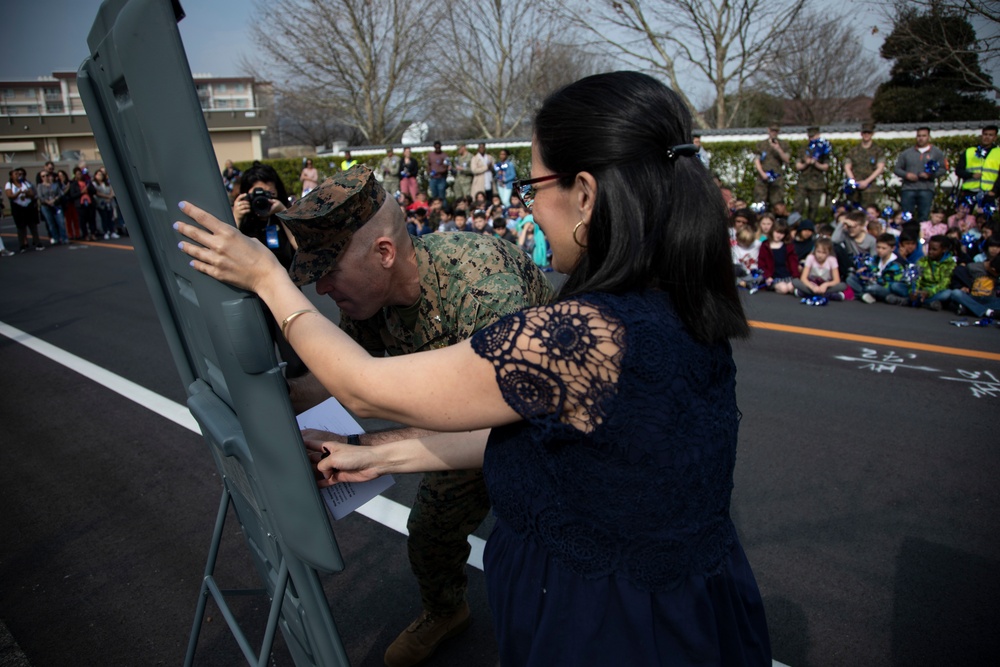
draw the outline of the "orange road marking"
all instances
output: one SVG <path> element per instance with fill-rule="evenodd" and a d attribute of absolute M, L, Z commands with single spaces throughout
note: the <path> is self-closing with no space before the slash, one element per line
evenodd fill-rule
<path fill-rule="evenodd" d="M 1000 361 L 1000 353 L 995 353 L 936 345 L 902 340 L 815 329 L 774 323 L 750 320 L 750 325 L 756 328 L 795 334 L 874 344 L 888 345 L 899 348 L 912 349 L 949 355 L 989 360 Z"/>

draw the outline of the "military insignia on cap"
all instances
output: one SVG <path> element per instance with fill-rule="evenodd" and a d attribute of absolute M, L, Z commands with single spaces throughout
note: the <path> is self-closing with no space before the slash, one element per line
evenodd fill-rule
<path fill-rule="evenodd" d="M 338 256 L 348 244 L 354 232 L 372 218 L 382 205 L 386 197 L 385 191 L 375 178 L 372 170 L 364 165 L 356 165 L 345 171 L 340 172 L 328 179 L 288 209 L 278 215 L 295 239 L 298 247 L 288 274 L 297 285 L 305 285 L 316 281 L 332 268 Z"/>

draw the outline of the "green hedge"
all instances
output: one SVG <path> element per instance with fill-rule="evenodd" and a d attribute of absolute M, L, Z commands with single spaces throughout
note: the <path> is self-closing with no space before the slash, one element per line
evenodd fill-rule
<path fill-rule="evenodd" d="M 713 142 L 704 144 L 711 153 L 711 170 L 720 174 L 737 198 L 751 203 L 756 174 L 753 164 L 756 142 Z M 914 145 L 913 138 L 875 140 L 886 152 L 886 169 L 879 179 L 883 194 L 883 204 L 898 207 L 900 185 L 892 172 L 897 156 L 904 150 Z M 835 139 L 830 141 L 832 148 L 826 188 L 828 202 L 844 199 L 842 189 L 844 181 L 843 159 L 858 140 Z M 944 152 L 952 171 L 964 150 L 978 141 L 978 135 L 971 134 L 967 136 L 947 136 L 932 139 L 933 144 Z M 298 177 L 302 167 L 302 158 L 282 158 L 261 161 L 274 167 L 290 192 L 300 193 L 301 187 Z M 530 147 L 508 148 L 515 159 L 518 178 L 527 178 L 530 171 Z M 313 160 L 322 180 L 338 170 L 342 158 L 338 156 L 312 156 Z M 792 167 L 785 171 L 786 201 L 790 207 L 794 201 L 798 174 Z M 939 187 L 934 205 L 951 209 L 950 191 Z M 808 144 L 805 139 L 788 141 L 794 158 L 802 147 Z M 358 159 L 374 169 L 382 159 L 383 154 Z M 427 190 L 427 174 L 422 168 L 418 177 L 421 190 Z M 426 151 L 413 151 L 413 157 L 424 166 Z M 235 165 L 242 171 L 251 166 L 252 162 L 240 162 Z M 820 221 L 830 220 L 829 206 L 820 216 Z M 491 146 L 490 152 L 495 158 L 499 149 Z M 446 151 L 454 158 L 455 151 Z"/>
<path fill-rule="evenodd" d="M 710 169 L 718 173 L 731 189 L 735 198 L 751 202 L 753 189 L 756 181 L 756 171 L 753 164 L 756 142 L 706 142 L 704 147 L 711 152 Z M 893 174 L 896 159 L 902 151 L 914 145 L 914 139 L 879 139 L 874 141 L 886 151 L 886 169 L 876 182 L 882 187 L 883 206 L 888 205 L 898 208 L 900 199 L 900 184 Z M 837 139 L 830 141 L 833 150 L 830 159 L 831 168 L 827 173 L 826 188 L 827 202 L 845 199 L 842 190 L 846 177 L 843 170 L 843 162 L 848 152 L 860 142 L 856 140 Z M 965 136 L 947 136 L 932 139 L 932 144 L 945 153 L 951 173 L 963 151 L 978 142 L 978 134 Z M 794 168 L 790 167 L 785 171 L 786 201 L 790 208 L 794 201 L 798 175 Z M 948 209 L 952 208 L 949 189 L 939 187 L 934 205 Z M 807 140 L 789 141 L 794 161 L 800 149 L 809 144 Z M 829 221 L 833 214 L 827 206 L 825 213 L 820 213 L 820 221 Z"/>

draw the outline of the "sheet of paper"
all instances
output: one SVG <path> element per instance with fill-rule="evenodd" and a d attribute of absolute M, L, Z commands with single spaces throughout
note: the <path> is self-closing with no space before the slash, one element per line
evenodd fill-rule
<path fill-rule="evenodd" d="M 321 495 L 332 516 L 338 520 L 357 509 L 394 484 L 394 479 L 390 474 L 370 481 L 359 483 L 341 483 L 321 490 Z M 336 399 L 331 397 L 322 403 L 298 415 L 297 420 L 300 429 L 312 428 L 345 435 L 360 434 L 364 432 L 362 428 Z"/>

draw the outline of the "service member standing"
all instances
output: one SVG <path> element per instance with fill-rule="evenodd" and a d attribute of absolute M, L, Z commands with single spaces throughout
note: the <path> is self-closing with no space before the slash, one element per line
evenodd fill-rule
<path fill-rule="evenodd" d="M 963 180 L 961 191 L 963 195 L 975 197 L 979 195 L 983 196 L 982 203 L 994 203 L 996 196 L 996 184 L 1000 167 L 1000 147 L 995 146 L 998 129 L 995 124 L 983 127 L 979 144 L 968 148 L 962 153 L 955 169 L 956 175 Z"/>
<path fill-rule="evenodd" d="M 873 142 L 874 124 L 869 122 L 861 125 L 861 143 L 851 148 L 846 157 L 844 164 L 844 171 L 848 179 L 853 179 L 856 184 L 854 191 L 850 193 L 849 198 L 854 203 L 864 207 L 871 205 L 880 206 L 881 196 L 881 187 L 876 181 L 883 173 L 885 169 L 885 151 L 881 146 Z"/>
<path fill-rule="evenodd" d="M 829 169 L 829 152 L 820 150 L 820 127 L 813 126 L 806 129 L 809 143 L 800 150 L 794 167 L 799 173 L 793 212 L 798 212 L 806 218 L 815 222 L 826 186 L 826 173 Z M 828 142 L 825 147 L 830 148 Z"/>
<path fill-rule="evenodd" d="M 790 163 L 791 155 L 790 147 L 787 142 L 777 139 L 781 128 L 776 123 L 768 128 L 769 137 L 757 144 L 754 164 L 757 174 L 757 181 L 754 188 L 753 197 L 755 202 L 765 202 L 773 208 L 778 202 L 783 202 L 785 193 L 784 168 Z"/>

